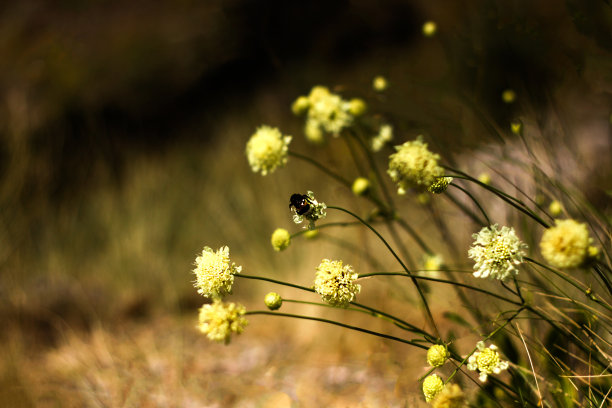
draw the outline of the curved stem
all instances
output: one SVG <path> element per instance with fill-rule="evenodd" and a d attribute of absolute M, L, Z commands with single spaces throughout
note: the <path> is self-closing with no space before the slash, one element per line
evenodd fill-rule
<path fill-rule="evenodd" d="M 282 281 L 270 278 L 252 275 L 247 275 L 240 273 L 233 275 L 235 276 L 244 278 L 248 279 L 259 280 L 265 281 L 281 285 L 295 288 L 314 293 L 316 291 L 312 288 L 311 288 Z"/>
<path fill-rule="evenodd" d="M 305 161 L 313 165 L 322 171 L 338 181 L 346 186 L 350 188 L 351 186 L 351 182 L 338 174 L 337 174 L 330 170 L 326 167 L 313 159 L 309 157 L 293 151 L 289 151 L 289 155 Z"/>
<path fill-rule="evenodd" d="M 483 342 L 488 340 L 500 331 L 506 326 L 523 311 L 527 307 L 523 305 L 514 313 L 514 315 L 507 319 L 503 324 L 488 335 L 482 340 Z M 475 347 L 459 364 L 456 368 L 447 379 L 445 382 L 445 384 L 449 383 L 452 378 L 454 377 L 459 370 L 468 360 L 472 355 L 479 347 Z"/>
<path fill-rule="evenodd" d="M 428 347 L 417 342 L 412 341 L 393 336 L 346 324 L 327 319 L 315 317 L 268 311 L 247 311 L 245 315 L 254 315 L 259 314 L 286 317 L 323 322 L 356 331 L 373 335 L 379 337 L 411 345 L 423 349 L 427 350 Z"/>
<path fill-rule="evenodd" d="M 438 330 L 434 319 L 424 294 L 418 282 L 410 271 L 384 238 L 372 226 L 357 215 L 343 208 L 335 206 L 327 206 L 328 209 L 333 209 L 347 213 L 358 220 L 375 234 L 383 243 L 400 264 L 406 273 L 411 279 L 417 290 L 425 308 L 426 313 L 431 325 L 435 332 L 437 337 L 440 338 L 439 330 Z"/>
<path fill-rule="evenodd" d="M 515 305 L 519 306 L 523 304 L 515 301 L 490 291 L 466 284 L 454 281 L 436 278 L 421 276 L 414 276 L 415 279 L 444 283 L 464 288 L 483 293 L 496 298 Z M 394 272 L 376 272 L 372 273 L 360 274 L 359 273 L 358 278 L 363 278 L 377 276 L 406 276 L 406 273 Z"/>
<path fill-rule="evenodd" d="M 506 202 L 520 211 L 533 219 L 545 228 L 549 228 L 549 224 L 544 221 L 536 214 L 532 211 L 521 201 L 504 192 L 489 185 L 485 184 L 463 172 L 446 166 L 443 167 L 457 174 L 452 177 L 466 180 L 477 184 L 493 193 Z"/>
<path fill-rule="evenodd" d="M 491 225 L 491 222 L 487 214 L 480 204 L 472 194 L 461 186 L 451 183 L 450 186 L 452 186 L 458 189 L 463 192 L 473 201 L 480 211 L 485 218 L 487 224 L 485 225 Z"/>

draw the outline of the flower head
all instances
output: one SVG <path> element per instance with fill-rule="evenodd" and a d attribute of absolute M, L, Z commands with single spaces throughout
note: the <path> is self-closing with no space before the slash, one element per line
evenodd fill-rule
<path fill-rule="evenodd" d="M 472 247 L 469 249 L 468 254 L 475 262 L 473 275 L 476 277 L 485 278 L 489 277 L 504 280 L 509 276 L 518 274 L 517 266 L 522 263 L 527 247 L 516 235 L 514 229 L 504 226 L 500 230 L 496 224 L 489 227 L 484 227 L 477 233 L 472 236 L 475 240 Z"/>
<path fill-rule="evenodd" d="M 282 304 L 282 298 L 278 293 L 274 292 L 269 292 L 264 298 L 264 302 L 267 307 L 271 310 L 276 310 L 280 308 Z"/>
<path fill-rule="evenodd" d="M 431 37 L 435 34 L 437 30 L 437 26 L 435 22 L 431 21 L 428 21 L 423 24 L 422 29 L 423 34 L 427 37 Z"/>
<path fill-rule="evenodd" d="M 363 177 L 359 177 L 354 180 L 354 181 L 352 185 L 352 190 L 355 195 L 360 196 L 365 195 L 369 190 L 371 186 L 369 179 Z"/>
<path fill-rule="evenodd" d="M 354 98 L 349 101 L 348 110 L 351 115 L 355 116 L 359 116 L 363 115 L 366 111 L 367 110 L 367 106 L 363 100 L 358 98 Z"/>
<path fill-rule="evenodd" d="M 360 291 L 361 287 L 354 282 L 358 277 L 351 265 L 343 265 L 342 260 L 335 261 L 323 259 L 321 263 L 317 268 L 314 286 L 315 292 L 321 295 L 323 301 L 334 306 L 343 307 L 348 307 L 348 305 Z"/>
<path fill-rule="evenodd" d="M 387 89 L 388 86 L 388 82 L 386 78 L 382 76 L 376 76 L 373 80 L 372 85 L 374 90 L 381 92 Z"/>
<path fill-rule="evenodd" d="M 428 191 L 435 194 L 440 194 L 446 190 L 449 184 L 453 181 L 453 177 L 439 177 L 428 187 Z"/>
<path fill-rule="evenodd" d="M 199 313 L 199 323 L 198 327 L 201 332 L 206 334 L 211 341 L 223 342 L 228 345 L 232 333 L 241 334 L 249 322 L 242 316 L 247 312 L 243 305 L 232 303 L 225 303 L 219 300 L 215 300 L 212 304 L 207 304 L 201 307 Z"/>
<path fill-rule="evenodd" d="M 336 136 L 345 128 L 352 125 L 355 116 L 359 116 L 365 112 L 365 103 L 359 99 L 355 99 L 348 101 L 343 99 L 338 95 L 330 92 L 328 88 L 323 86 L 314 86 L 308 96 L 302 96 L 297 99 L 292 106 L 292 110 L 297 114 L 307 113 L 305 132 L 308 140 L 319 143 L 321 142 L 323 136 L 322 131 L 332 134 Z"/>
<path fill-rule="evenodd" d="M 541 253 L 548 263 L 556 267 L 563 268 L 570 268 L 579 266 L 584 262 L 588 252 L 588 248 L 591 242 L 586 224 L 580 223 L 571 219 L 565 220 L 555 220 L 555 226 L 550 228 L 545 231 L 540 242 Z"/>
<path fill-rule="evenodd" d="M 516 93 L 514 90 L 510 89 L 507 89 L 503 91 L 501 96 L 503 101 L 504 102 L 508 104 L 513 103 L 516 99 Z"/>
<path fill-rule="evenodd" d="M 430 347 L 427 352 L 427 361 L 430 366 L 435 367 L 439 367 L 443 365 L 446 361 L 450 355 L 446 346 L 444 345 L 437 344 Z"/>
<path fill-rule="evenodd" d="M 563 205 L 557 200 L 553 200 L 549 205 L 548 209 L 552 216 L 555 217 L 559 216 L 563 211 Z"/>
<path fill-rule="evenodd" d="M 439 155 L 428 150 L 426 142 L 425 144 L 420 137 L 415 140 L 407 142 L 399 146 L 395 146 L 396 152 L 390 156 L 388 173 L 394 182 L 398 183 L 398 193 L 401 195 L 406 193 L 407 189 L 412 187 L 422 191 L 427 189 L 435 182 L 437 178 L 443 175 L 443 169 L 438 165 Z"/>
<path fill-rule="evenodd" d="M 466 398 L 463 392 L 460 387 L 456 384 L 447 384 L 439 394 L 435 398 L 432 402 L 432 408 L 463 408 L 467 407 L 467 403 Z"/>
<path fill-rule="evenodd" d="M 480 341 L 476 344 L 478 350 L 471 355 L 468 360 L 467 368 L 474 371 L 478 370 L 480 374 L 479 379 L 481 382 L 485 382 L 489 374 L 499 374 L 502 370 L 506 370 L 510 364 L 506 361 L 502 361 L 495 345 L 491 344 L 488 348 L 485 347 L 484 342 Z"/>
<path fill-rule="evenodd" d="M 198 293 L 209 298 L 220 298 L 231 292 L 232 285 L 234 281 L 234 274 L 240 273 L 242 267 L 230 262 L 229 253 L 229 248 L 226 245 L 215 252 L 209 247 L 204 247 L 201 255 L 196 258 L 194 272 L 196 276 L 196 281 L 193 285 L 198 289 Z"/>
<path fill-rule="evenodd" d="M 277 228 L 273 233 L 271 237 L 271 243 L 275 251 L 281 251 L 286 249 L 290 245 L 291 241 L 291 236 L 287 230 L 282 228 Z"/>
<path fill-rule="evenodd" d="M 288 146 L 292 138 L 291 136 L 283 136 L 279 129 L 264 125 L 259 127 L 246 144 L 246 155 L 253 172 L 260 172 L 264 176 L 275 171 L 279 167 L 283 166 L 287 163 Z"/>
<path fill-rule="evenodd" d="M 422 386 L 423 391 L 426 401 L 430 402 L 441 392 L 444 387 L 444 383 L 442 379 L 436 374 L 431 374 L 424 379 Z"/>
<path fill-rule="evenodd" d="M 297 194 L 293 194 L 290 201 L 290 207 L 293 212 L 293 220 L 296 224 L 300 224 L 305 220 L 309 221 L 307 228 L 311 230 L 314 229 L 314 222 L 327 216 L 325 209 L 327 208 L 325 203 L 320 203 L 316 200 L 312 191 L 308 191 L 306 195 Z"/>
<path fill-rule="evenodd" d="M 380 128 L 378 134 L 371 139 L 371 147 L 374 152 L 380 151 L 385 145 L 393 139 L 393 127 L 388 124 L 383 124 Z"/>

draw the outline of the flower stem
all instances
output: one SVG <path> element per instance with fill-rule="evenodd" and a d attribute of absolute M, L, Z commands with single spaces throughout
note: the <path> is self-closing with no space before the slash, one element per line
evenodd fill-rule
<path fill-rule="evenodd" d="M 247 311 L 245 315 L 254 315 L 259 314 L 286 317 L 323 322 L 356 331 L 373 335 L 379 337 L 407 344 L 423 349 L 427 350 L 428 347 L 417 342 L 389 335 L 358 327 L 327 319 L 315 317 L 284 313 L 267 311 Z"/>
<path fill-rule="evenodd" d="M 357 215 L 350 211 L 340 207 L 334 206 L 327 206 L 328 209 L 333 209 L 347 213 L 358 220 L 375 234 L 383 243 L 400 264 L 406 273 L 411 279 L 417 290 L 424 306 L 428 319 L 438 338 L 440 338 L 440 334 L 424 294 L 418 282 L 410 271 L 401 259 L 384 238 L 368 223 Z"/>
<path fill-rule="evenodd" d="M 466 284 L 448 280 L 436 278 L 421 276 L 414 276 L 415 279 L 443 283 L 465 288 L 483 293 L 496 298 L 515 305 L 518 306 L 523 305 L 520 303 L 490 291 Z M 363 278 L 377 276 L 405 276 L 405 273 L 397 272 L 376 272 L 372 273 L 360 274 L 359 273 L 358 278 Z"/>
<path fill-rule="evenodd" d="M 313 165 L 322 171 L 338 181 L 349 188 L 351 187 L 351 182 L 343 177 L 337 174 L 330 170 L 326 167 L 313 159 L 309 157 L 293 151 L 289 151 L 289 155 L 305 161 Z"/>
<path fill-rule="evenodd" d="M 256 280 L 260 280 L 269 282 L 299 289 L 310 292 L 314 292 L 316 291 L 312 288 L 311 288 L 282 281 L 270 278 L 252 275 L 247 275 L 240 273 L 234 275 L 243 278 Z"/>

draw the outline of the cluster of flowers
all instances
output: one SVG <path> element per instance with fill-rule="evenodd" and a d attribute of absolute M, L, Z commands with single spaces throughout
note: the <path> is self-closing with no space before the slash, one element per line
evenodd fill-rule
<path fill-rule="evenodd" d="M 246 310 L 242 305 L 222 302 L 222 298 L 231 292 L 235 274 L 241 274 L 242 268 L 229 261 L 229 247 L 225 246 L 215 251 L 206 246 L 196 259 L 194 271 L 196 277 L 195 286 L 200 294 L 212 300 L 212 304 L 204 305 L 200 310 L 198 328 L 212 340 L 228 343 L 232 334 L 240 334 L 247 325 Z M 473 276 L 477 278 L 488 278 L 503 281 L 516 276 L 527 255 L 528 246 L 516 235 L 515 228 L 494 224 L 483 228 L 472 236 L 474 241 L 467 254 L 475 262 Z M 389 156 L 388 174 L 397 187 L 398 194 L 403 195 L 409 190 L 439 194 L 445 191 L 454 178 L 444 175 L 444 169 L 439 164 L 440 156 L 430 150 L 421 136 L 394 147 L 396 151 Z M 355 119 L 366 111 L 366 104 L 360 99 L 345 100 L 325 87 L 315 86 L 308 95 L 299 97 L 292 105 L 293 113 L 306 116 L 305 134 L 310 141 L 322 142 L 324 132 L 336 136 L 344 129 L 353 125 Z M 582 265 L 589 259 L 597 255 L 597 249 L 592 246 L 587 226 L 572 219 L 554 221 L 556 225 L 545 230 L 540 242 L 541 255 L 550 265 L 560 268 L 574 268 Z M 346 309 L 361 291 L 354 268 L 340 260 L 323 259 L 316 270 L 313 288 L 325 303 Z M 283 135 L 279 129 L 264 125 L 258 128 L 247 143 L 246 150 L 247 159 L 253 171 L 266 175 L 286 165 L 292 136 Z M 465 394 L 457 384 L 445 384 L 438 374 L 429 374 L 422 383 L 424 398 L 436 408 L 457 408 L 466 406 Z M 485 382 L 488 376 L 507 369 L 510 363 L 502 360 L 496 346 L 491 344 L 487 348 L 482 340 L 467 359 L 467 369 L 479 372 L 479 380 Z M 295 194 L 291 200 L 294 223 L 309 222 L 308 228 L 314 231 L 314 223 L 326 216 L 326 205 L 316 199 L 309 190 L 306 195 Z M 446 345 L 436 344 L 427 351 L 427 362 L 434 369 L 443 365 L 451 357 Z M 291 245 L 291 233 L 279 227 L 271 236 L 272 247 L 277 251 L 285 250 Z M 394 137 L 391 125 L 383 125 L 371 142 L 372 151 L 378 151 Z M 366 178 L 359 176 L 351 186 L 355 195 L 366 195 L 369 191 L 372 183 Z M 438 271 L 443 267 L 440 255 L 427 254 L 423 261 L 425 270 Z M 283 300 L 279 294 L 272 292 L 265 296 L 265 304 L 271 311 L 280 308 Z M 374 80 L 374 89 L 382 92 L 388 85 L 383 77 Z"/>

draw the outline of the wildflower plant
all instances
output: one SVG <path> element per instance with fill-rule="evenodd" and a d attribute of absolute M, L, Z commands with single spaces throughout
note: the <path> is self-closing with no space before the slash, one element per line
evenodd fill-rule
<path fill-rule="evenodd" d="M 462 408 L 467 406 L 592 407 L 610 406 L 611 396 L 612 269 L 609 221 L 578 192 L 552 179 L 534 158 L 529 167 L 497 155 L 488 172 L 474 175 L 451 164 L 462 160 L 451 148 L 436 154 L 435 134 L 426 139 L 404 127 L 393 128 L 387 123 L 401 123 L 376 107 L 387 100 L 389 81 L 377 76 L 362 94 L 371 94 L 373 99 L 348 98 L 319 85 L 295 100 L 289 109 L 303 120 L 304 138 L 324 149 L 323 142 L 346 144 L 355 168 L 337 168 L 289 148 L 290 138 L 277 129 L 262 125 L 246 144 L 247 160 L 253 171 L 266 176 L 295 158 L 326 177 L 320 184 L 334 183 L 352 208 L 336 205 L 331 197 L 303 190 L 278 199 L 288 211 L 278 216 L 279 223 L 291 220 L 307 228 L 276 229 L 270 239 L 272 255 L 290 246 L 298 251 L 308 246 L 311 238 L 326 237 L 329 230 L 360 227 L 384 249 L 373 254 L 353 244 L 356 260 L 334 255 L 338 248 L 331 242 L 320 264 L 308 266 L 313 278 L 301 283 L 289 281 L 293 274 L 282 274 L 282 278 L 247 274 L 230 261 L 227 245 L 215 251 L 206 246 L 195 265 L 197 291 L 214 302 L 201 307 L 199 329 L 214 341 L 227 343 L 246 328 L 246 315 L 254 318 L 252 324 L 262 324 L 253 317 L 288 317 L 315 321 L 401 343 L 419 353 L 425 373 L 419 378 L 424 400 L 435 408 Z M 373 329 L 315 315 L 285 312 L 286 307 L 297 307 L 301 303 L 341 309 L 346 319 L 358 311 L 389 326 Z M 262 310 L 251 310 L 221 299 L 230 294 L 234 284 L 244 284 L 249 280 L 263 281 L 271 286 L 264 298 Z M 387 280 L 394 277 L 393 292 L 409 293 L 405 309 L 383 310 L 369 284 L 370 279 Z M 564 203 L 562 212 L 576 219 L 554 220 L 536 197 L 544 190 Z M 499 138 L 523 138 L 524 146 L 537 144 L 539 135 L 533 135 L 516 119 Z M 518 172 L 532 183 L 533 191 L 513 182 L 498 167 L 517 164 Z M 298 288 L 307 299 L 287 297 L 278 287 Z M 466 349 L 458 334 L 476 345 L 472 350 Z M 437 33 L 434 25 L 423 27 L 427 37 Z M 462 304 L 460 308 L 438 301 L 452 299 Z M 418 200 L 424 204 L 415 209 L 409 204 Z M 386 145 L 393 140 L 397 143 L 393 150 Z M 420 260 L 418 270 L 413 259 Z"/>

